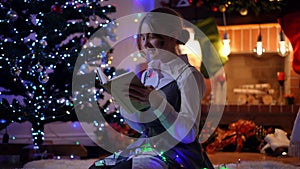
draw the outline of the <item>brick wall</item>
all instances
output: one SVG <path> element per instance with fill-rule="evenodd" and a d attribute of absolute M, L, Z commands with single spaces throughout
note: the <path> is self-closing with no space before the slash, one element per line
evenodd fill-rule
<path fill-rule="evenodd" d="M 262 58 L 258 58 L 254 55 L 250 53 L 251 54 L 240 54 L 233 54 L 229 56 L 229 61 L 225 64 L 224 69 L 226 74 L 227 80 L 227 100 L 228 104 L 238 104 L 237 100 L 239 95 L 233 92 L 234 88 L 238 88 L 242 85 L 250 84 L 254 84 L 269 83 L 271 87 L 275 91 L 272 95 L 274 99 L 279 99 L 279 84 L 277 80 L 277 71 L 284 71 L 284 66 L 285 58 L 280 57 L 275 53 L 266 53 Z"/>

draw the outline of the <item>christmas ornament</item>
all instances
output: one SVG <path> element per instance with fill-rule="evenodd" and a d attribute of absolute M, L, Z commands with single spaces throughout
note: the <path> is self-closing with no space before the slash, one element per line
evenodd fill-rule
<path fill-rule="evenodd" d="M 169 3 L 164 1 L 160 1 L 160 5 L 164 7 L 169 7 Z"/>
<path fill-rule="evenodd" d="M 112 52 L 113 51 L 110 51 L 106 52 L 102 51 L 102 58 L 101 56 L 102 60 L 101 58 L 102 64 L 111 64 L 113 59 Z"/>
<path fill-rule="evenodd" d="M 83 36 L 80 40 L 80 42 L 82 45 L 86 44 L 86 43 L 88 40 L 88 38 L 84 37 Z"/>
<path fill-rule="evenodd" d="M 46 40 L 44 39 L 42 39 L 38 42 L 44 47 L 46 47 L 48 44 Z"/>
<path fill-rule="evenodd" d="M 43 66 L 39 63 L 38 63 L 33 67 L 36 72 L 38 72 L 38 73 L 43 71 Z"/>
<path fill-rule="evenodd" d="M 18 15 L 16 11 L 12 10 L 11 10 L 7 12 L 7 16 L 10 20 L 14 22 L 18 19 Z"/>
<path fill-rule="evenodd" d="M 213 12 L 217 12 L 218 10 L 219 9 L 215 6 L 212 6 L 212 10 Z"/>
<path fill-rule="evenodd" d="M 48 74 L 45 72 L 44 72 L 40 74 L 38 78 L 39 82 L 43 84 L 44 84 L 48 82 L 49 78 Z"/>
<path fill-rule="evenodd" d="M 61 13 L 62 11 L 62 6 L 57 3 L 55 3 L 55 4 L 51 6 L 51 10 L 56 13 Z"/>
<path fill-rule="evenodd" d="M 226 10 L 226 9 L 225 5 L 220 5 L 219 8 L 220 13 L 221 12 L 225 12 Z"/>
<path fill-rule="evenodd" d="M 244 16 L 248 14 L 248 10 L 245 8 L 241 8 L 239 11 L 242 16 Z"/>
<path fill-rule="evenodd" d="M 108 57 L 108 64 L 111 64 L 113 59 L 113 55 L 112 57 L 111 52 Z"/>
<path fill-rule="evenodd" d="M 196 5 L 197 7 L 200 7 L 204 5 L 204 3 L 203 0 L 199 0 L 196 2 Z M 194 1 L 192 3 L 194 3 Z M 191 2 L 191 1 L 190 1 Z"/>
<path fill-rule="evenodd" d="M 19 76 L 21 72 L 21 69 L 19 67 L 15 66 L 13 67 L 12 67 L 11 71 L 12 75 L 17 76 Z"/>

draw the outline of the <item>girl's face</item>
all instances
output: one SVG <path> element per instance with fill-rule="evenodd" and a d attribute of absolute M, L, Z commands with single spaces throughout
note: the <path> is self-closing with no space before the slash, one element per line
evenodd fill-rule
<path fill-rule="evenodd" d="M 160 52 L 161 51 L 165 50 L 166 51 L 174 53 L 176 44 L 176 40 L 175 39 L 164 35 L 153 33 L 143 33 L 139 35 L 139 45 L 141 49 L 139 50 L 142 50 L 147 53 L 146 54 L 149 59 L 154 59 Z M 141 28 L 141 32 L 151 32 L 149 27 L 147 24 L 143 24 Z"/>

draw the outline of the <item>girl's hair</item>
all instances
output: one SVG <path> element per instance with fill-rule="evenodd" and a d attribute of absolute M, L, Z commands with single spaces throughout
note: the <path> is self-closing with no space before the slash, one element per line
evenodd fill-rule
<path fill-rule="evenodd" d="M 141 21 L 138 30 L 138 34 L 141 34 L 142 32 L 141 28 L 143 24 L 148 24 L 149 27 L 151 32 L 158 34 L 167 35 L 171 33 L 169 32 L 177 32 L 179 37 L 178 38 L 177 43 L 180 44 L 184 44 L 188 41 L 189 37 L 189 32 L 185 29 L 184 28 L 182 15 L 173 9 L 165 7 L 161 7 L 163 8 L 157 8 L 153 10 L 152 10 L 148 13 L 146 15 Z M 137 44 L 139 49 L 141 49 L 140 42 L 140 38 L 137 38 Z"/>

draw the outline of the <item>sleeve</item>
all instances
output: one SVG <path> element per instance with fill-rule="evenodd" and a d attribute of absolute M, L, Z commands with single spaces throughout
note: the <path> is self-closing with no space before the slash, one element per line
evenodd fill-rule
<path fill-rule="evenodd" d="M 178 84 L 181 94 L 181 107 L 180 112 L 176 112 L 174 109 L 161 94 L 157 91 L 152 92 L 149 97 L 151 105 L 151 108 L 154 113 L 159 119 L 161 123 L 174 138 L 184 143 L 190 143 L 194 141 L 198 134 L 200 122 L 201 108 L 201 100 L 203 96 L 205 89 L 205 84 L 202 75 L 196 70 L 191 68 L 186 70 L 178 79 Z"/>
<path fill-rule="evenodd" d="M 128 114 L 121 106 L 120 111 L 121 115 L 123 116 L 126 123 L 133 129 L 140 133 L 143 131 L 144 131 L 144 127 L 139 123 L 135 122 L 138 120 L 138 114 L 134 113 L 132 114 Z M 128 117 L 129 116 L 131 117 Z"/>
<path fill-rule="evenodd" d="M 146 122 L 148 121 L 144 120 L 148 118 L 145 114 L 154 114 L 148 110 L 144 112 L 137 111 L 134 113 L 128 113 L 124 108 L 120 107 L 120 112 L 124 119 L 127 124 L 133 129 L 140 133 L 142 133 L 145 129 L 144 125 L 141 123 Z M 145 83 L 145 81 L 144 81 L 147 71 L 146 69 L 142 74 L 141 77 L 141 81 L 144 85 Z"/>

